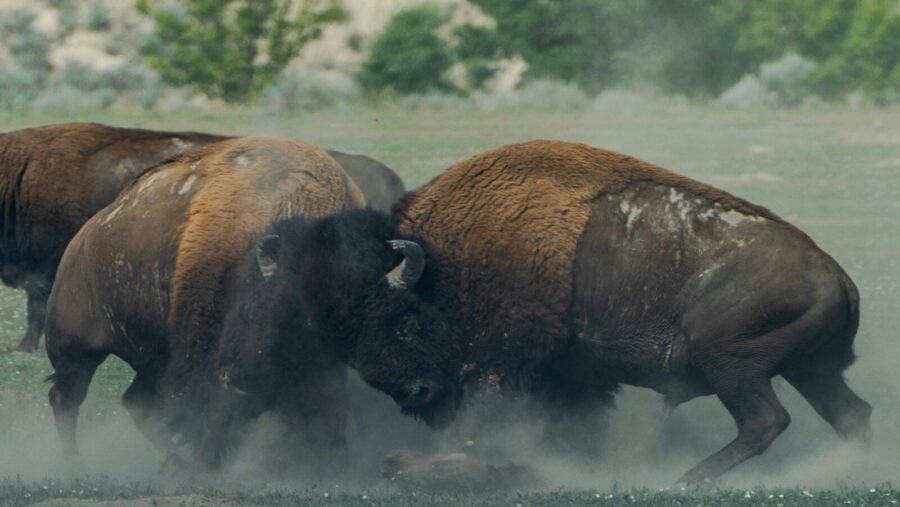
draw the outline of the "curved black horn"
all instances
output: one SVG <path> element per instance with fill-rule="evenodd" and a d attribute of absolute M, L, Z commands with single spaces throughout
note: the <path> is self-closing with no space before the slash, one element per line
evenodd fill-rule
<path fill-rule="evenodd" d="M 401 253 L 404 255 L 404 260 L 386 275 L 387 280 L 391 287 L 402 289 L 408 289 L 414 286 L 418 281 L 424 271 L 425 263 L 424 252 L 420 245 L 412 241 L 402 240 L 389 240 L 388 243 L 392 249 Z"/>

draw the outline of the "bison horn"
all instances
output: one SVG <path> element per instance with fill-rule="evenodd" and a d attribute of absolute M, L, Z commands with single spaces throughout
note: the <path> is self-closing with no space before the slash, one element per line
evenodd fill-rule
<path fill-rule="evenodd" d="M 391 287 L 401 289 L 408 289 L 413 287 L 418 281 L 424 271 L 425 263 L 424 252 L 420 245 L 414 242 L 405 240 L 390 240 L 388 243 L 394 251 L 401 252 L 404 256 L 404 260 L 386 275 L 386 279 Z"/>
<path fill-rule="evenodd" d="M 256 254 L 258 266 L 263 277 L 266 281 L 272 276 L 277 268 L 276 256 L 277 252 L 279 236 L 274 234 L 264 236 L 257 245 L 257 250 Z"/>

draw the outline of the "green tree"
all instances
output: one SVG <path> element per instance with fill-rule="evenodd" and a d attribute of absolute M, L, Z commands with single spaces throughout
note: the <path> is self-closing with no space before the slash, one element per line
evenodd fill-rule
<path fill-rule="evenodd" d="M 453 65 L 453 56 L 448 44 L 438 36 L 437 31 L 444 24 L 446 17 L 439 7 L 427 4 L 402 10 L 394 15 L 374 41 L 357 77 L 357 81 L 364 90 L 371 93 L 391 89 L 401 94 L 422 93 L 434 89 L 449 89 L 450 85 L 444 80 L 443 74 Z"/>
<path fill-rule="evenodd" d="M 828 97 L 833 97 L 854 89 L 858 89 L 877 99 L 885 99 L 900 93 L 900 14 L 895 0 L 759 0 L 752 2 L 737 0 L 718 0 L 711 12 L 716 23 L 735 32 L 734 54 L 746 61 L 748 67 L 753 67 L 789 52 L 795 52 L 816 62 L 818 66 L 812 77 L 812 84 L 817 92 Z"/>
<path fill-rule="evenodd" d="M 496 30 L 467 24 L 463 24 L 454 28 L 453 32 L 456 42 L 454 47 L 455 57 L 463 64 L 466 69 L 469 81 L 473 88 L 479 88 L 497 72 L 494 64 L 496 60 L 503 57 L 504 53 L 500 44 Z"/>
<path fill-rule="evenodd" d="M 499 41 L 506 54 L 520 54 L 529 65 L 526 78 L 553 78 L 576 83 L 588 90 L 596 90 L 614 83 L 622 69 L 621 51 L 633 40 L 640 27 L 640 18 L 647 0 L 558 0 L 553 2 L 529 0 L 471 0 L 496 21 Z"/>
<path fill-rule="evenodd" d="M 497 21 L 498 38 L 505 54 L 520 54 L 530 66 L 525 77 L 548 77 L 577 83 L 589 91 L 635 82 L 652 84 L 667 91 L 696 95 L 715 96 L 747 74 L 757 72 L 762 64 L 794 52 L 818 64 L 809 81 L 814 90 L 828 98 L 857 88 L 878 99 L 900 96 L 900 16 L 896 0 L 555 0 L 470 0 Z"/>
<path fill-rule="evenodd" d="M 155 39 L 144 48 L 150 65 L 158 71 L 164 81 L 177 86 L 191 86 L 213 97 L 220 97 L 230 103 L 241 103 L 253 99 L 267 84 L 271 83 L 306 43 L 319 37 L 324 24 L 340 21 L 347 17 L 338 0 L 302 0 L 297 10 L 292 0 L 180 0 L 171 8 L 146 0 L 137 0 L 138 10 L 155 21 Z"/>

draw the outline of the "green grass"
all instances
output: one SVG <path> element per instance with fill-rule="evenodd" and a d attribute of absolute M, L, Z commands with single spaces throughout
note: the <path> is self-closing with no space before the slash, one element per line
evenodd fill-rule
<path fill-rule="evenodd" d="M 894 435 L 900 409 L 900 343 L 896 336 L 900 325 L 900 115 L 900 111 L 736 112 L 701 109 L 682 111 L 586 111 L 574 113 L 520 112 L 493 113 L 473 110 L 408 112 L 391 109 L 372 109 L 285 116 L 271 116 L 238 111 L 191 112 L 174 114 L 100 114 L 77 119 L 158 129 L 211 131 L 243 135 L 271 135 L 302 138 L 320 146 L 368 154 L 394 168 L 411 188 L 423 184 L 457 160 L 502 144 L 537 138 L 569 139 L 623 151 L 725 189 L 771 209 L 801 227 L 844 266 L 861 290 L 863 317 L 857 340 L 858 362 L 848 372 L 849 383 L 875 406 L 876 452 L 889 457 L 867 469 L 879 472 L 866 481 L 900 481 L 900 443 Z M 319 494 L 257 491 L 243 493 L 207 491 L 194 492 L 245 504 L 378 505 L 482 503 L 500 505 L 633 505 L 629 495 L 646 505 L 858 505 L 895 505 L 898 490 L 826 488 L 844 478 L 838 474 L 808 496 L 801 490 L 757 491 L 748 499 L 743 489 L 696 492 L 601 492 L 548 493 L 494 497 L 411 497 L 388 492 L 374 493 L 365 501 L 358 495 L 323 497 Z M 13 447 L 25 463 L 40 462 L 22 442 L 41 439 L 44 449 L 56 449 L 43 378 L 52 371 L 43 353 L 25 354 L 12 350 L 24 331 L 24 301 L 20 293 L 0 287 L 0 454 Z M 794 419 L 793 427 L 762 457 L 753 460 L 759 468 L 771 467 L 770 477 L 797 467 L 800 456 L 813 460 L 802 445 L 811 438 L 829 447 L 836 440 L 806 405 L 787 388 L 777 388 Z M 126 426 L 119 400 L 132 375 L 129 368 L 117 360 L 108 360 L 98 372 L 82 412 L 82 427 L 111 421 Z M 732 437 L 732 424 L 712 399 L 679 409 L 690 427 L 709 423 L 707 434 L 698 429 L 705 451 L 694 451 L 689 461 L 695 461 Z M 10 480 L 0 483 L 0 505 L 23 505 L 40 498 L 78 497 L 66 487 Z M 89 498 L 133 497 L 155 493 L 140 485 L 126 486 L 101 481 L 78 488 Z M 0 118 L 0 132 L 72 118 Z M 631 398 L 628 392 L 619 405 L 627 413 Z M 626 473 L 612 466 L 610 477 Z"/>
<path fill-rule="evenodd" d="M 250 490 L 229 490 L 182 487 L 159 489 L 137 484 L 121 484 L 105 480 L 27 483 L 7 479 L 0 483 L 0 500 L 6 506 L 24 506 L 42 502 L 46 505 L 99 505 L 105 502 L 115 502 L 119 505 L 155 505 L 162 498 L 178 498 L 178 505 L 242 505 L 334 507 L 395 507 L 415 506 L 452 507 L 464 505 L 540 507 L 571 506 L 649 506 L 653 507 L 698 506 L 726 506 L 767 507 L 800 506 L 821 507 L 836 506 L 895 506 L 900 502 L 900 491 L 887 487 L 864 488 L 841 488 L 825 491 L 813 491 L 801 488 L 785 489 L 728 490 L 712 489 L 679 489 L 654 491 L 646 489 L 625 490 L 522 493 L 475 495 L 468 493 L 429 493 L 369 491 L 343 492 L 338 489 L 322 490 L 311 488 L 302 491 L 274 489 Z M 128 500 L 143 502 L 129 504 Z"/>

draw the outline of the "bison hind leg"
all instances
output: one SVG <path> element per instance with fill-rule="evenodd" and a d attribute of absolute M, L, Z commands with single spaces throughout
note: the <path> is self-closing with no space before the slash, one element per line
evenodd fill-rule
<path fill-rule="evenodd" d="M 859 441 L 868 444 L 871 440 L 870 418 L 872 409 L 868 403 L 855 394 L 845 382 L 839 369 L 826 368 L 825 370 L 806 367 L 795 367 L 782 372 L 782 376 L 801 393 L 819 415 L 831 425 L 842 439 Z"/>
<path fill-rule="evenodd" d="M 81 356 L 77 360 L 61 357 L 50 357 L 56 372 L 47 379 L 53 383 L 49 393 L 49 402 L 53 411 L 55 423 L 63 445 L 64 457 L 71 462 L 77 462 L 78 454 L 76 440 L 76 428 L 80 407 L 86 397 L 89 385 L 96 369 L 105 358 L 107 354 Z"/>

